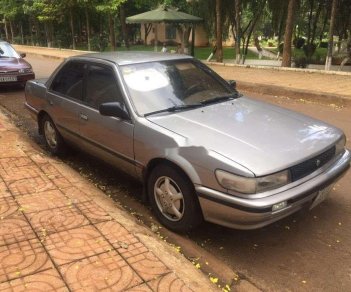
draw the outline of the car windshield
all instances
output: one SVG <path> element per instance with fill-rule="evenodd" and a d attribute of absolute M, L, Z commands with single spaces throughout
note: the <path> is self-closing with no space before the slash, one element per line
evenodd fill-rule
<path fill-rule="evenodd" d="M 15 51 L 11 45 L 5 42 L 1 42 L 0 45 L 0 58 L 5 57 L 9 57 L 18 58 L 20 57 L 18 53 Z"/>
<path fill-rule="evenodd" d="M 144 63 L 128 65 L 123 65 L 121 69 L 123 77 L 128 89 L 129 94 L 138 114 L 145 115 L 167 111 L 184 110 L 211 103 L 211 101 L 216 102 L 231 98 L 236 94 L 236 91 L 213 73 L 210 69 L 199 62 L 192 60 L 174 60 L 172 61 L 165 61 Z"/>

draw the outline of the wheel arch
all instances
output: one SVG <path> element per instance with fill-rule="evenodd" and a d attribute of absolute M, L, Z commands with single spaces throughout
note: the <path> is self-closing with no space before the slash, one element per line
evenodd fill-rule
<path fill-rule="evenodd" d="M 198 181 L 200 180 L 196 172 L 191 165 L 191 164 L 184 159 L 187 163 L 186 164 L 187 168 L 189 166 L 191 171 L 185 171 L 183 167 L 173 161 L 166 158 L 155 158 L 151 160 L 150 160 L 146 167 L 144 169 L 143 174 L 144 196 L 144 200 L 147 201 L 148 200 L 147 195 L 148 179 L 153 170 L 154 169 L 158 166 L 164 164 L 162 165 L 167 165 L 177 169 L 178 172 L 184 176 L 184 177 L 188 182 L 191 186 L 194 186 L 194 181 Z"/>

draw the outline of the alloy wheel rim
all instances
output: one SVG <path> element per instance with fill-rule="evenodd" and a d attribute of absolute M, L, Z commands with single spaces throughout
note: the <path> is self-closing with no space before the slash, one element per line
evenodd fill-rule
<path fill-rule="evenodd" d="M 181 220 L 184 214 L 185 206 L 184 202 L 184 198 L 180 188 L 175 181 L 170 178 L 166 176 L 163 176 L 158 178 L 154 186 L 154 197 L 158 208 L 164 217 L 171 221 L 176 222 Z"/>
<path fill-rule="evenodd" d="M 57 144 L 57 136 L 56 131 L 51 122 L 49 121 L 45 121 L 44 128 L 45 137 L 48 144 L 51 148 L 56 148 Z"/>

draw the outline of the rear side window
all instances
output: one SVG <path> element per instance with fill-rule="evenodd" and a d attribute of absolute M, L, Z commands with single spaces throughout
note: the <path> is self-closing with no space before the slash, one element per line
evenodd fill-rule
<path fill-rule="evenodd" d="M 71 61 L 64 66 L 56 76 L 51 85 L 51 90 L 71 98 L 75 99 L 82 100 L 83 93 L 83 82 L 85 67 L 85 63 Z"/>

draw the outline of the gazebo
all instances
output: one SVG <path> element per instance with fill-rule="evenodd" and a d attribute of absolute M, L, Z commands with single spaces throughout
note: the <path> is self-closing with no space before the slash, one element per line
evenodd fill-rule
<path fill-rule="evenodd" d="M 155 24 L 155 51 L 157 51 L 157 45 L 158 41 L 157 32 L 157 23 L 185 24 L 184 23 L 188 24 L 192 24 L 192 39 L 191 54 L 194 55 L 195 28 L 195 24 L 202 22 L 203 19 L 199 17 L 182 12 L 165 4 L 164 4 L 155 9 L 147 12 L 125 18 L 127 23 L 141 23 L 139 24 L 147 23 L 151 23 Z"/>

